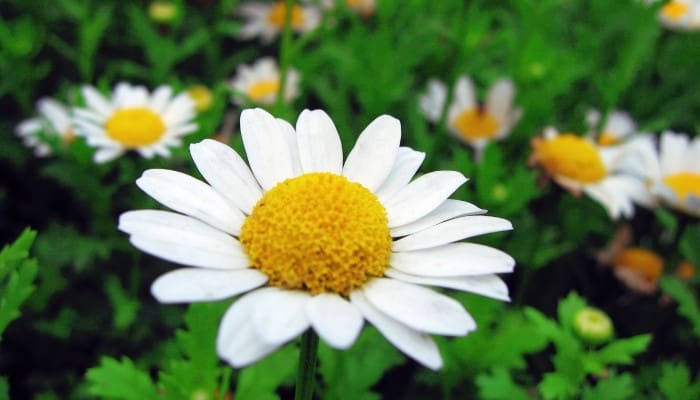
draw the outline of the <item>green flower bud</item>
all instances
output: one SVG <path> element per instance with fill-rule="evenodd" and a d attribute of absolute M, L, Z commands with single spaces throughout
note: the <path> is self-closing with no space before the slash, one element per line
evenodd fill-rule
<path fill-rule="evenodd" d="M 591 344 L 602 344 L 611 340 L 614 335 L 614 328 L 611 320 L 607 314 L 597 308 L 587 307 L 580 310 L 574 315 L 573 326 L 575 333 L 585 342 Z"/>

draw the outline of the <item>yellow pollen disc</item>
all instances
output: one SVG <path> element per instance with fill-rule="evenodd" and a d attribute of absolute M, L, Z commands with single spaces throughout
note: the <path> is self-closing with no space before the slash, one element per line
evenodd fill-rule
<path fill-rule="evenodd" d="M 687 5 L 677 1 L 671 1 L 662 7 L 660 11 L 661 13 L 670 19 L 676 21 L 681 18 L 688 13 L 689 9 Z"/>
<path fill-rule="evenodd" d="M 276 95 L 279 90 L 279 81 L 276 79 L 272 80 L 266 80 L 255 83 L 250 86 L 247 91 L 247 94 L 249 98 L 255 101 L 259 101 L 264 98 L 270 95 Z"/>
<path fill-rule="evenodd" d="M 134 148 L 147 146 L 157 142 L 163 135 L 166 129 L 164 123 L 158 114 L 146 108 L 138 107 L 120 109 L 114 112 L 105 125 L 106 132 L 109 137 L 119 142 L 128 147 L 134 147 Z"/>
<path fill-rule="evenodd" d="M 205 111 L 211 108 L 214 100 L 214 97 L 210 89 L 203 85 L 196 85 L 189 88 L 187 92 L 194 101 L 196 111 L 201 112 Z"/>
<path fill-rule="evenodd" d="M 608 146 L 615 145 L 620 143 L 620 138 L 615 135 L 611 133 L 607 132 L 602 132 L 599 136 L 597 141 L 599 145 L 604 146 Z"/>
<path fill-rule="evenodd" d="M 544 140 L 537 143 L 535 149 L 535 155 L 537 160 L 550 175 L 555 176 L 563 176 L 576 181 L 586 183 L 590 183 L 598 181 L 602 179 L 606 176 L 606 170 L 598 151 L 590 142 L 574 134 L 569 133 L 565 133 L 548 140 Z"/>
<path fill-rule="evenodd" d="M 629 270 L 641 276 L 646 280 L 650 282 L 654 282 L 658 280 L 663 270 L 663 261 L 661 257 L 655 253 L 646 249 L 634 247 L 629 247 L 617 253 L 614 259 L 614 264 L 615 268 L 621 268 Z"/>
<path fill-rule="evenodd" d="M 288 9 L 284 1 L 279 1 L 272 6 L 267 18 L 269 23 L 274 27 L 281 30 L 284 26 L 286 16 Z M 298 31 L 304 27 L 305 19 L 303 8 L 297 4 L 294 4 L 291 11 L 291 27 Z"/>
<path fill-rule="evenodd" d="M 663 180 L 665 184 L 671 188 L 681 201 L 683 201 L 690 195 L 694 195 L 700 197 L 700 174 L 688 172 L 684 172 L 667 176 Z"/>
<path fill-rule="evenodd" d="M 500 126 L 499 122 L 487 112 L 478 108 L 474 108 L 466 111 L 457 116 L 453 123 L 454 128 L 458 131 L 460 136 L 466 140 L 487 139 L 491 139 L 498 133 Z"/>
<path fill-rule="evenodd" d="M 386 212 L 376 196 L 360 184 L 351 182 L 342 176 L 330 173 L 309 173 L 280 183 L 264 194 L 244 222 L 240 239 L 253 267 L 259 269 L 269 277 L 268 284 L 288 289 L 299 289 L 315 294 L 330 292 L 346 296 L 353 290 L 363 285 L 369 278 L 382 276 L 388 265 L 392 244 Z"/>
<path fill-rule="evenodd" d="M 72 129 L 68 129 L 62 136 L 63 142 L 66 144 L 70 144 L 74 142 L 77 137 L 73 130 Z"/>

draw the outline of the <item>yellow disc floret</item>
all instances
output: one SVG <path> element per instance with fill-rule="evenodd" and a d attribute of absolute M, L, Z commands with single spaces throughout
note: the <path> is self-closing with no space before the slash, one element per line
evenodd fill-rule
<path fill-rule="evenodd" d="M 279 1 L 272 6 L 268 15 L 268 22 L 274 27 L 281 30 L 284 26 L 285 20 L 288 10 L 285 1 Z M 304 11 L 302 7 L 296 4 L 293 4 L 291 12 L 291 26 L 296 30 L 300 30 L 304 27 L 305 21 Z"/>
<path fill-rule="evenodd" d="M 681 201 L 684 201 L 688 196 L 692 195 L 700 197 L 700 174 L 688 172 L 684 172 L 666 176 L 663 180 L 666 185 L 670 187 Z"/>
<path fill-rule="evenodd" d="M 326 292 L 336 293 L 346 296 L 353 290 L 363 285 L 369 278 L 382 276 L 388 265 L 392 243 L 385 209 L 374 194 L 360 184 L 351 182 L 342 176 L 330 173 L 309 173 L 281 182 L 263 195 L 243 224 L 240 240 L 254 268 L 259 269 L 269 277 L 268 284 L 288 289 L 299 289 L 315 294 Z"/>
<path fill-rule="evenodd" d="M 166 127 L 160 116 L 156 113 L 146 108 L 138 107 L 125 108 L 115 111 L 105 124 L 106 133 L 111 138 L 119 142 L 128 147 L 136 148 L 150 145 L 157 142 L 163 135 L 166 131 Z"/>
<path fill-rule="evenodd" d="M 457 116 L 453 123 L 454 128 L 458 132 L 460 137 L 466 140 L 489 139 L 494 138 L 499 131 L 500 125 L 498 121 L 486 111 L 479 108 L 475 108 L 466 111 Z"/>
<path fill-rule="evenodd" d="M 275 80 L 266 80 L 255 83 L 249 86 L 247 90 L 247 94 L 250 99 L 254 101 L 260 101 L 266 97 L 272 95 L 276 95 L 279 90 L 279 82 L 276 78 Z"/>
<path fill-rule="evenodd" d="M 603 146 L 610 146 L 620 144 L 621 140 L 619 136 L 615 134 L 608 132 L 604 132 L 599 135 L 599 136 L 597 140 L 598 145 Z"/>
<path fill-rule="evenodd" d="M 664 15 L 670 19 L 676 21 L 681 18 L 689 12 L 689 6 L 679 1 L 671 1 L 663 6 L 660 11 L 662 15 Z"/>
<path fill-rule="evenodd" d="M 656 282 L 660 277 L 663 271 L 664 265 L 663 259 L 659 255 L 652 251 L 643 248 L 635 247 L 631 247 L 623 250 L 616 254 L 613 261 L 615 269 L 625 269 L 634 273 L 649 282 Z"/>
<path fill-rule="evenodd" d="M 551 176 L 562 176 L 583 183 L 594 183 L 606 177 L 606 170 L 598 151 L 590 142 L 574 134 L 566 133 L 547 140 L 542 140 L 535 143 L 535 159 Z"/>

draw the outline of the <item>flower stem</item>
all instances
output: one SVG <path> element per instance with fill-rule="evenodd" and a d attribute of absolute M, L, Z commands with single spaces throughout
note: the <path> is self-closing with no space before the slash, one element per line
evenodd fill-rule
<path fill-rule="evenodd" d="M 312 399 L 314 388 L 316 366 L 317 360 L 318 340 L 318 336 L 312 329 L 308 329 L 302 336 L 301 341 L 300 355 L 295 394 L 295 400 L 308 400 Z"/>
<path fill-rule="evenodd" d="M 292 46 L 292 31 L 291 27 L 292 19 L 292 13 L 295 0 L 285 0 L 286 11 L 285 15 L 280 48 L 279 62 L 280 66 L 280 74 L 279 87 L 275 104 L 275 110 L 278 115 L 284 106 L 285 89 L 289 66 L 290 51 Z"/>

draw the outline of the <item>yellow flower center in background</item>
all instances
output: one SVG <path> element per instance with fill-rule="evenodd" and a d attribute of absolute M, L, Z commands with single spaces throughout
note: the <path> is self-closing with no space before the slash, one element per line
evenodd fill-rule
<path fill-rule="evenodd" d="M 137 107 L 126 108 L 115 111 L 106 123 L 105 128 L 108 136 L 128 147 L 142 147 L 150 145 L 158 141 L 163 135 L 166 129 L 165 125 L 160 116 L 156 113 L 146 108 Z"/>
<path fill-rule="evenodd" d="M 148 9 L 148 13 L 150 18 L 157 22 L 168 22 L 172 21 L 176 18 L 178 13 L 178 9 L 176 5 L 168 1 L 164 1 L 155 1 L 150 4 Z"/>
<path fill-rule="evenodd" d="M 269 23 L 274 27 L 281 30 L 284 26 L 285 20 L 288 10 L 285 1 L 279 1 L 272 6 L 267 18 Z M 297 30 L 304 28 L 305 18 L 303 8 L 297 4 L 294 4 L 291 11 L 291 27 Z"/>
<path fill-rule="evenodd" d="M 457 116 L 453 124 L 461 137 L 466 140 L 487 139 L 493 138 L 498 133 L 500 126 L 499 122 L 487 112 L 478 108 L 474 108 L 466 111 Z"/>
<path fill-rule="evenodd" d="M 658 280 L 663 270 L 663 261 L 661 257 L 655 253 L 646 249 L 635 247 L 630 247 L 619 252 L 615 255 L 613 263 L 615 268 L 623 268 L 631 271 L 641 276 L 648 282 L 654 282 Z"/>
<path fill-rule="evenodd" d="M 313 294 L 331 292 L 347 296 L 353 290 L 361 286 L 371 277 L 382 276 L 388 265 L 392 243 L 385 209 L 374 194 L 360 184 L 351 182 L 344 177 L 330 173 L 310 173 L 281 182 L 263 195 L 243 224 L 240 240 L 254 268 L 258 268 L 269 277 L 269 284 L 287 289 L 305 290 Z"/>
<path fill-rule="evenodd" d="M 550 175 L 557 176 L 563 176 L 579 182 L 590 183 L 598 181 L 602 179 L 606 176 L 606 170 L 598 151 L 590 142 L 576 135 L 569 133 L 565 133 L 557 136 L 551 139 L 542 141 L 537 144 L 535 150 L 536 157 L 538 161 Z"/>
<path fill-rule="evenodd" d="M 266 80 L 255 83 L 250 86 L 247 91 L 247 94 L 250 99 L 254 101 L 259 101 L 266 97 L 270 95 L 276 95 L 279 90 L 279 80 L 275 79 L 276 80 Z"/>
<path fill-rule="evenodd" d="M 615 145 L 620 143 L 620 138 L 614 134 L 608 132 L 604 132 L 600 134 L 598 138 L 597 143 L 602 146 L 608 146 Z"/>
<path fill-rule="evenodd" d="M 211 90 L 203 85 L 196 85 L 189 88 L 187 92 L 194 102 L 196 111 L 200 113 L 207 110 L 211 108 L 214 99 Z"/>
<path fill-rule="evenodd" d="M 659 12 L 664 15 L 670 19 L 675 21 L 681 18 L 688 13 L 689 10 L 688 5 L 677 1 L 671 1 L 663 6 Z"/>
<path fill-rule="evenodd" d="M 694 195 L 700 197 L 700 174 L 688 172 L 679 173 L 667 176 L 663 179 L 664 183 L 672 189 L 681 201 L 683 201 L 690 195 Z"/>

